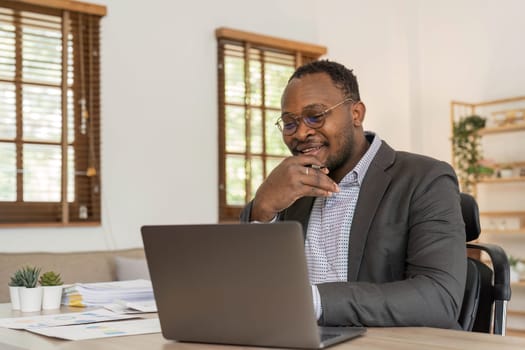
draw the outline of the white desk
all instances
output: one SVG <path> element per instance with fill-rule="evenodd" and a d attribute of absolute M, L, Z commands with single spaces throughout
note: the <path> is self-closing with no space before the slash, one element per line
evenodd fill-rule
<path fill-rule="evenodd" d="M 336 350 L 370 349 L 413 350 L 425 350 L 452 349 L 463 350 L 467 349 L 486 350 L 525 349 L 525 338 L 515 337 L 504 337 L 486 334 L 419 327 L 409 327 L 405 328 L 369 328 L 366 335 L 330 348 Z M 246 348 L 245 347 L 205 344 L 180 343 L 164 339 L 160 333 L 79 341 L 69 341 L 50 338 L 38 335 L 25 331 L 0 328 L 0 350 L 34 349 L 39 350 L 57 349 L 80 350 L 114 349 L 181 350 L 234 350 Z M 30 315 L 11 311 L 10 304 L 0 304 L 0 318 Z M 64 308 L 63 311 L 84 311 L 83 309 L 73 308 Z"/>

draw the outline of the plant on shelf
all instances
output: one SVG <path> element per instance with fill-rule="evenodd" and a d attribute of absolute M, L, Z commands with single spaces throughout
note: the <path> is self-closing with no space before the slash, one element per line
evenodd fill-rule
<path fill-rule="evenodd" d="M 41 269 L 36 267 L 27 266 L 21 269 L 21 278 L 23 282 L 23 286 L 27 288 L 33 288 L 37 287 L 38 282 Z"/>
<path fill-rule="evenodd" d="M 63 284 L 60 274 L 58 274 L 53 271 L 49 271 L 42 274 L 39 281 L 41 286 L 58 286 Z"/>
<path fill-rule="evenodd" d="M 486 119 L 477 115 L 471 115 L 461 118 L 453 124 L 453 128 L 452 143 L 454 159 L 454 164 L 459 180 L 462 192 L 474 193 L 474 186 L 481 176 L 492 174 L 494 170 L 492 168 L 482 165 L 482 153 L 480 143 L 480 137 L 477 132 L 481 129 L 485 127 Z"/>

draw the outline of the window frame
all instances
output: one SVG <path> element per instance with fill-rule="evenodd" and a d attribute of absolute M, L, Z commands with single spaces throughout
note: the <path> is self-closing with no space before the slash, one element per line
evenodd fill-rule
<path fill-rule="evenodd" d="M 217 42 L 218 72 L 218 108 L 219 112 L 218 131 L 219 148 L 218 146 L 219 170 L 218 196 L 219 200 L 219 222 L 226 222 L 238 221 L 243 205 L 231 205 L 227 203 L 226 164 L 226 155 L 230 153 L 226 151 L 226 117 L 225 84 L 224 53 L 223 46 L 227 44 L 242 47 L 244 51 L 245 73 L 245 90 L 244 95 L 246 96 L 249 89 L 249 81 L 248 70 L 250 60 L 249 55 L 250 49 L 256 49 L 266 52 L 271 52 L 294 56 L 294 64 L 296 68 L 309 61 L 317 60 L 328 51 L 326 47 L 307 43 L 242 31 L 224 27 L 215 30 Z M 246 146 L 243 154 L 246 158 L 245 163 L 249 162 L 253 154 L 250 150 L 251 145 L 250 114 L 249 109 L 254 107 L 245 102 L 244 106 L 245 114 L 245 140 Z M 249 173 L 249 169 L 245 166 L 245 203 L 253 197 L 255 189 L 251 189 L 251 177 Z M 266 138 L 263 130 L 262 145 L 262 153 L 258 153 L 257 157 L 262 157 L 264 163 L 270 155 L 266 151 Z M 265 124 L 265 112 L 272 109 L 264 104 L 264 88 L 262 92 L 263 98 L 261 107 L 262 113 L 262 123 Z M 263 167 L 263 180 L 267 176 Z M 265 78 L 263 73 L 261 79 L 264 85 Z"/>
<path fill-rule="evenodd" d="M 68 0 L 62 1 L 32 0 L 0 0 L 0 7 L 15 11 L 14 23 L 16 32 L 20 30 L 16 12 L 23 11 L 28 14 L 43 15 L 50 15 L 60 19 L 62 55 L 60 84 L 47 86 L 61 88 L 61 140 L 57 142 L 29 141 L 24 139 L 21 131 L 23 118 L 21 90 L 27 83 L 21 75 L 21 58 L 17 48 L 16 59 L 16 77 L 12 80 L 1 80 L 5 83 L 13 83 L 16 90 L 15 106 L 16 114 L 16 138 L 12 140 L 7 139 L 2 141 L 16 145 L 16 201 L 0 201 L 0 227 L 52 226 L 97 226 L 101 224 L 100 157 L 100 55 L 89 61 L 90 70 L 79 78 L 80 72 L 78 57 L 74 57 L 73 72 L 75 80 L 81 79 L 88 80 L 85 84 L 89 96 L 85 96 L 89 117 L 87 122 L 89 131 L 83 142 L 78 137 L 78 127 L 82 112 L 79 103 L 78 83 L 68 84 L 68 45 L 78 45 L 78 40 L 68 38 L 73 32 L 79 33 L 79 29 L 71 29 L 74 17 L 79 21 L 84 17 L 86 22 L 81 27 L 82 37 L 86 31 L 90 31 L 89 38 L 93 38 L 88 50 L 95 49 L 98 53 L 100 49 L 100 19 L 106 15 L 106 6 Z M 22 194 L 23 178 L 21 148 L 30 144 L 44 145 L 48 144 L 60 147 L 62 156 L 61 161 L 61 183 L 60 198 L 59 202 L 41 201 L 25 201 Z M 82 159 L 80 155 L 74 159 L 75 193 L 75 202 L 68 201 L 68 152 L 71 147 L 79 154 L 79 147 L 86 147 L 85 154 L 92 152 L 95 156 Z M 91 185 L 86 205 L 97 209 L 95 214 L 90 213 L 86 219 L 71 216 L 71 213 L 78 213 L 80 209 L 79 193 Z M 68 115 L 68 95 L 70 91 L 77 95 L 73 100 L 73 114 L 75 138 L 73 142 L 68 141 L 67 136 L 69 132 L 67 123 Z M 86 169 L 84 179 L 77 179 L 79 165 Z M 79 47 L 73 47 L 74 56 L 79 56 Z M 17 47 L 22 45 L 22 40 L 16 36 Z"/>

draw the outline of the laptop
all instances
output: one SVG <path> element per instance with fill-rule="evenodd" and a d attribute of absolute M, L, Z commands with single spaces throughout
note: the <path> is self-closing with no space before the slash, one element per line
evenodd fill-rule
<path fill-rule="evenodd" d="M 271 224 L 226 224 L 192 225 L 144 226 L 141 231 L 163 336 L 176 341 L 291 348 L 320 349 L 362 335 L 367 330 L 362 327 L 318 327 L 314 314 L 313 301 L 307 273 L 302 227 L 298 222 L 282 222 Z"/>

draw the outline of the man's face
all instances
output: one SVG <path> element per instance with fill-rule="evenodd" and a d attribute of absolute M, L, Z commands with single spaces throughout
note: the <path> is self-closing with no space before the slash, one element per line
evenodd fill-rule
<path fill-rule="evenodd" d="M 330 170 L 330 174 L 336 177 L 346 174 L 355 164 L 355 137 L 356 127 L 361 128 L 362 115 L 357 115 L 358 111 L 353 102 L 348 102 L 332 110 L 327 114 L 323 127 L 316 129 L 310 128 L 301 120 L 295 133 L 289 136 L 283 135 L 284 141 L 293 155 L 305 154 L 314 156 Z M 346 98 L 342 90 L 336 87 L 327 73 L 316 73 L 302 76 L 301 78 L 290 81 L 283 94 L 282 101 L 282 112 L 303 116 L 307 110 L 315 110 L 321 112 L 337 104 Z M 356 125 L 356 116 L 358 120 Z"/>

